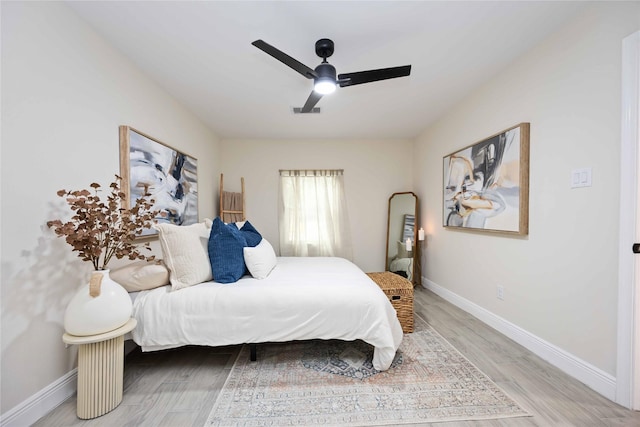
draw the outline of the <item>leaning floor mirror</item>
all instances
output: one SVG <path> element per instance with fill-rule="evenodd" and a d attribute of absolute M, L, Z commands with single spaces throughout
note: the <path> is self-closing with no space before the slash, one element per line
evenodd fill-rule
<path fill-rule="evenodd" d="M 385 270 L 393 272 L 406 278 L 415 284 L 420 284 L 420 279 L 417 268 L 419 261 L 418 246 L 419 242 L 416 242 L 417 232 L 418 197 L 412 192 L 399 192 L 394 194 L 389 198 L 388 211 L 387 246 L 385 264 Z"/>

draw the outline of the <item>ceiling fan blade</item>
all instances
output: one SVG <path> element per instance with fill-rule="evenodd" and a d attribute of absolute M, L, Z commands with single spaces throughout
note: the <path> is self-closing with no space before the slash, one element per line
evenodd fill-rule
<path fill-rule="evenodd" d="M 410 75 L 411 65 L 410 65 L 396 67 L 372 70 L 351 73 L 339 74 L 338 77 L 338 83 L 340 87 L 352 86 L 360 84 L 389 79 L 408 76 Z"/>
<path fill-rule="evenodd" d="M 316 92 L 313 89 L 305 104 L 301 110 L 300 113 L 309 113 L 311 112 L 313 108 L 322 97 L 323 95 Z"/>
<path fill-rule="evenodd" d="M 293 69 L 307 78 L 310 79 L 317 77 L 317 73 L 312 69 L 276 48 L 261 40 L 256 40 L 251 44 Z"/>

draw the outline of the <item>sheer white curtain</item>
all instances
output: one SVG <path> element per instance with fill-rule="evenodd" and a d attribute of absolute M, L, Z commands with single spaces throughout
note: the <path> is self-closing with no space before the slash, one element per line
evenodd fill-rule
<path fill-rule="evenodd" d="M 280 252 L 282 256 L 335 256 L 352 260 L 352 248 L 342 170 L 280 170 L 279 210 Z"/>

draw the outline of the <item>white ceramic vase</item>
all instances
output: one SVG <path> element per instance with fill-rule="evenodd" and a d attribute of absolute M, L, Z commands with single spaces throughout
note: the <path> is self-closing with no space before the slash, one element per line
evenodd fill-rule
<path fill-rule="evenodd" d="M 132 301 L 127 291 L 119 284 L 109 277 L 109 270 L 93 271 L 90 282 L 80 288 L 67 307 L 64 318 L 65 331 L 70 335 L 81 336 L 95 335 L 105 333 L 121 327 L 130 319 L 132 312 Z"/>

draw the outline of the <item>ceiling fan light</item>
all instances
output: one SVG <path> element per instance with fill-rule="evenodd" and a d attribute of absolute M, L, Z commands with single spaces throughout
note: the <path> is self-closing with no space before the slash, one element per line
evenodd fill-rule
<path fill-rule="evenodd" d="M 320 94 L 325 95 L 332 93 L 336 90 L 336 85 L 334 81 L 328 78 L 319 78 L 315 83 L 314 87 L 314 91 Z"/>

